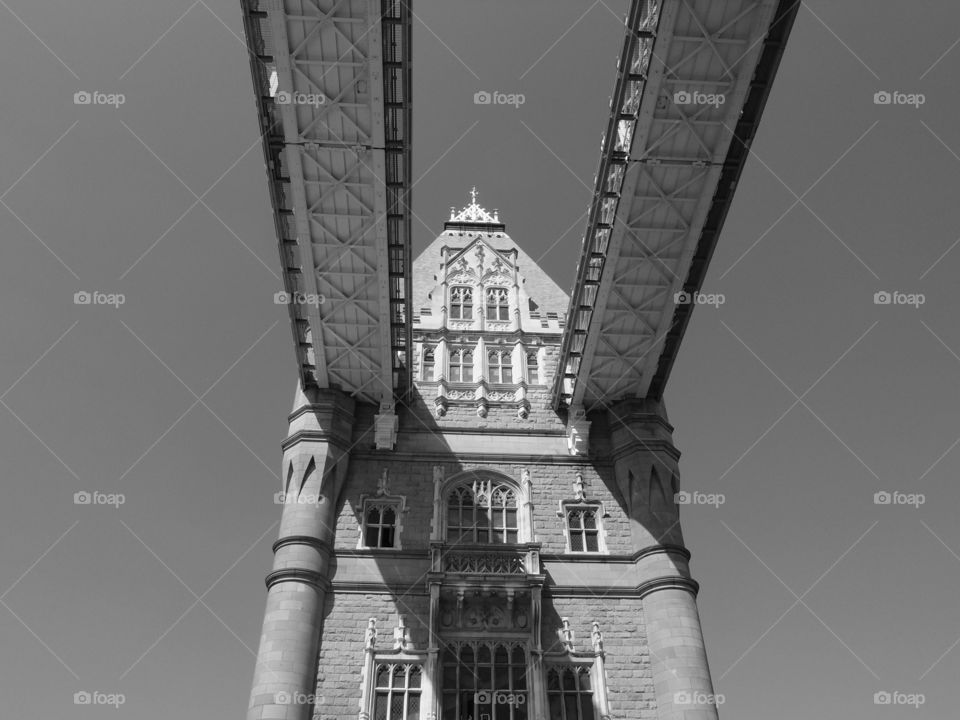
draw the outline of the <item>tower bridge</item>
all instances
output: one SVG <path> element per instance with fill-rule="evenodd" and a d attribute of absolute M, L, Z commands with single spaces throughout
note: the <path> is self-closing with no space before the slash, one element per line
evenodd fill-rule
<path fill-rule="evenodd" d="M 283 509 L 247 720 L 379 720 L 716 719 L 717 709 L 678 512 L 679 456 L 661 397 L 726 216 L 798 8 L 796 0 L 632 0 L 575 280 L 569 289 L 558 287 L 507 232 L 507 218 L 483 208 L 476 191 L 416 260 L 411 259 L 411 0 L 241 0 L 255 94 L 298 371 L 298 383 L 283 452 Z"/>

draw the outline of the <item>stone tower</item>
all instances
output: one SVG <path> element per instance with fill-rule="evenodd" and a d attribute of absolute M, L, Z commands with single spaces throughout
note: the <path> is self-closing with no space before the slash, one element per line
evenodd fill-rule
<path fill-rule="evenodd" d="M 475 190 L 467 207 L 452 213 L 441 234 L 415 261 L 413 271 L 414 385 L 395 413 L 356 401 L 339 391 L 298 388 L 283 452 L 283 514 L 273 570 L 267 577 L 267 604 L 247 720 L 320 720 L 708 720 L 717 716 L 696 604 L 697 584 L 691 579 L 674 496 L 679 490 L 678 457 L 662 402 L 626 400 L 581 418 L 569 418 L 549 406 L 569 298 L 506 233 L 498 215 L 479 206 Z"/>

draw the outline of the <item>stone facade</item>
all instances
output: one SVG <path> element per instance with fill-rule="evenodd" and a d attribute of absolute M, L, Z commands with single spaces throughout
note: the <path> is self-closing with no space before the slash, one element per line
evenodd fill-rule
<path fill-rule="evenodd" d="M 627 399 L 591 416 L 585 452 L 572 456 L 566 416 L 549 405 L 568 298 L 507 235 L 498 217 L 481 208 L 474 202 L 446 223 L 445 230 L 414 264 L 414 388 L 397 407 L 398 430 L 393 448 L 378 450 L 374 437 L 378 408 L 357 404 L 336 390 L 298 389 L 284 451 L 285 505 L 273 572 L 268 577 L 268 598 L 248 720 L 336 720 L 380 718 L 447 720 L 580 720 L 594 718 L 705 720 L 717 717 L 695 601 L 697 584 L 690 578 L 674 495 L 679 490 L 678 457 L 662 403 Z M 466 657 L 484 657 L 484 651 L 523 658 L 523 677 L 510 679 L 506 661 L 491 660 L 492 679 L 484 680 L 481 660 L 466 678 Z M 562 711 L 554 678 L 570 678 L 579 671 L 582 692 Z M 398 694 L 396 668 L 417 667 L 415 690 Z M 468 690 L 492 690 L 490 701 Z M 469 350 L 469 373 L 462 362 L 464 348 Z M 383 713 L 389 705 L 408 714 Z"/>

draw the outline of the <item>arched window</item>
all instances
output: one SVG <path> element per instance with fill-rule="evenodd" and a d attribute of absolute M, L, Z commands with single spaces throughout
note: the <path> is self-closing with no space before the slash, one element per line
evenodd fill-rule
<path fill-rule="evenodd" d="M 449 355 L 449 380 L 452 382 L 473 382 L 473 349 L 460 347 L 462 348 L 451 348 Z"/>
<path fill-rule="evenodd" d="M 597 518 L 598 508 L 594 507 L 579 507 L 568 510 L 567 519 L 570 542 L 570 551 L 575 552 L 600 552 L 600 532 Z"/>
<path fill-rule="evenodd" d="M 513 382 L 512 375 L 512 351 L 501 348 L 488 351 L 488 374 L 490 383 L 509 383 Z"/>
<path fill-rule="evenodd" d="M 423 352 L 422 369 L 422 374 L 421 376 L 423 381 L 430 381 L 434 380 L 435 356 L 435 348 L 430 346 L 424 346 Z"/>
<path fill-rule="evenodd" d="M 528 716 L 528 662 L 523 644 L 516 642 L 488 642 L 467 641 L 445 643 L 442 661 L 442 717 L 455 719 L 526 720 Z"/>
<path fill-rule="evenodd" d="M 518 542 L 518 500 L 516 491 L 507 484 L 496 484 L 490 480 L 476 480 L 459 484 L 450 490 L 447 500 L 447 542 L 455 544 L 513 544 Z"/>
<path fill-rule="evenodd" d="M 595 716 L 593 703 L 590 668 L 583 665 L 550 667 L 547 673 L 547 693 L 549 709 L 549 717 L 553 720 L 594 720 Z"/>
<path fill-rule="evenodd" d="M 463 286 L 456 286 L 451 288 L 450 293 L 450 319 L 459 320 L 468 320 L 472 319 L 473 297 L 473 292 L 472 288 Z"/>
<path fill-rule="evenodd" d="M 534 385 L 540 384 L 538 361 L 536 352 L 530 352 L 526 354 L 527 376 L 527 384 Z"/>
<path fill-rule="evenodd" d="M 422 667 L 417 664 L 378 664 L 376 668 L 374 698 L 374 718 L 390 718 L 394 720 L 420 720 Z"/>
<path fill-rule="evenodd" d="M 393 548 L 395 544 L 395 533 L 397 522 L 397 507 L 393 504 L 378 504 L 367 507 L 364 525 L 364 543 L 367 548 Z"/>
<path fill-rule="evenodd" d="M 508 291 L 504 288 L 488 288 L 486 292 L 486 320 L 493 320 L 504 321 L 509 319 L 509 299 Z"/>

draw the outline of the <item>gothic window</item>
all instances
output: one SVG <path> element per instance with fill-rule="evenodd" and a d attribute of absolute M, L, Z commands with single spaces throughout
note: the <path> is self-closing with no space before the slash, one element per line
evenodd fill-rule
<path fill-rule="evenodd" d="M 526 354 L 527 376 L 527 381 L 529 385 L 535 385 L 540 384 L 537 356 L 537 352 L 531 352 Z"/>
<path fill-rule="evenodd" d="M 494 485 L 489 481 L 459 484 L 449 492 L 447 504 L 447 540 L 451 543 L 480 544 L 513 544 L 518 542 L 518 505 L 516 492 L 507 485 Z"/>
<path fill-rule="evenodd" d="M 488 356 L 488 369 L 489 379 L 491 383 L 512 383 L 512 351 L 500 348 L 489 351 Z"/>
<path fill-rule="evenodd" d="M 365 501 L 364 507 L 363 542 L 366 548 L 393 548 L 397 546 L 397 529 L 399 510 L 397 503 L 390 502 Z"/>
<path fill-rule="evenodd" d="M 517 642 L 460 642 L 447 645 L 442 659 L 442 708 L 441 717 L 445 720 L 525 720 L 528 716 L 527 658 L 523 645 Z"/>
<path fill-rule="evenodd" d="M 450 319 L 459 320 L 470 320 L 473 316 L 473 292 L 472 288 L 463 286 L 456 286 L 451 288 L 450 293 Z"/>
<path fill-rule="evenodd" d="M 423 351 L 422 370 L 421 379 L 424 381 L 430 381 L 434 380 L 435 357 L 435 347 L 424 346 Z"/>
<path fill-rule="evenodd" d="M 420 665 L 405 663 L 394 664 L 380 663 L 376 666 L 374 697 L 374 712 L 371 720 L 420 720 L 422 669 Z"/>
<path fill-rule="evenodd" d="M 508 291 L 504 288 L 489 288 L 486 292 L 486 320 L 504 321 L 509 319 L 509 299 Z"/>
<path fill-rule="evenodd" d="M 473 351 L 469 348 L 452 348 L 449 354 L 449 380 L 452 382 L 473 382 Z"/>
<path fill-rule="evenodd" d="M 593 692 L 589 665 L 565 665 L 550 667 L 547 672 L 547 694 L 550 720 L 594 720 Z"/>
<path fill-rule="evenodd" d="M 566 506 L 566 521 L 570 552 L 600 552 L 604 550 L 600 524 L 600 520 L 602 513 L 600 506 L 595 505 Z"/>

